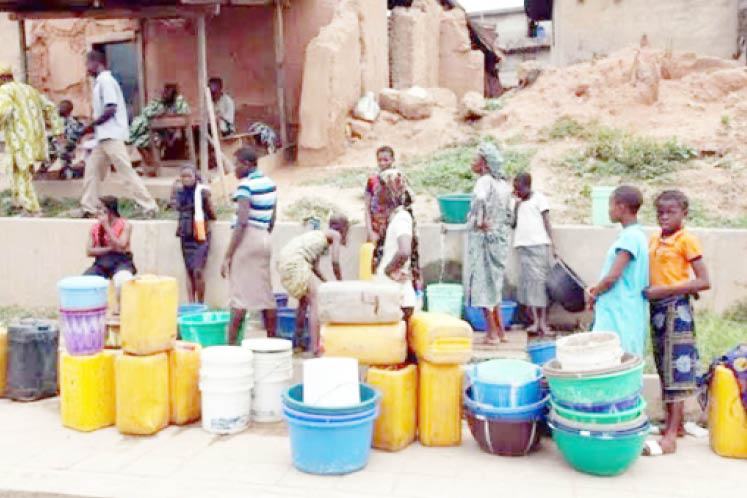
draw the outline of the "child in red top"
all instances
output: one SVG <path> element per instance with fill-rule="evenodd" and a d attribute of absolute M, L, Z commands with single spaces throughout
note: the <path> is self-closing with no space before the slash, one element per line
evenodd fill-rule
<path fill-rule="evenodd" d="M 650 267 L 650 285 L 644 292 L 650 303 L 651 331 L 655 362 L 662 386 L 662 398 L 666 408 L 666 421 L 661 441 L 648 441 L 644 453 L 648 455 L 670 454 L 675 452 L 678 433 L 682 432 L 684 400 L 695 395 L 698 358 L 690 296 L 711 287 L 698 238 L 682 226 L 688 212 L 688 199 L 682 192 L 675 190 L 661 192 L 654 202 L 661 231 L 660 235 L 652 237 L 649 247 Z M 691 279 L 691 269 L 695 277 Z"/>

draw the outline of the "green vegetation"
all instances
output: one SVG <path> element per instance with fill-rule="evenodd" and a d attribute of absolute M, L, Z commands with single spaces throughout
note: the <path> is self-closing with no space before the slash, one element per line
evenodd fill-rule
<path fill-rule="evenodd" d="M 320 197 L 304 197 L 289 205 L 285 210 L 284 213 L 290 220 L 302 222 L 312 216 L 320 219 L 322 224 L 326 223 L 333 212 L 342 210 L 337 205 Z M 354 223 L 356 221 L 350 220 Z"/>
<path fill-rule="evenodd" d="M 584 140 L 591 140 L 599 126 L 597 122 L 591 122 L 584 124 L 569 116 L 565 115 L 559 118 L 549 127 L 542 128 L 539 133 L 539 141 L 560 140 L 568 138 L 572 138 Z"/>
<path fill-rule="evenodd" d="M 604 177 L 615 176 L 640 180 L 655 180 L 676 171 L 679 166 L 696 157 L 695 150 L 680 143 L 674 138 L 661 142 L 649 137 L 644 137 L 601 126 L 584 149 L 570 152 L 561 163 L 580 176 Z"/>
<path fill-rule="evenodd" d="M 721 122 L 722 126 L 727 127 L 729 126 L 730 122 L 730 117 L 727 115 L 723 115 L 721 118 Z"/>
<path fill-rule="evenodd" d="M 726 216 L 716 213 L 711 210 L 699 200 L 691 199 L 689 209 L 687 220 L 687 225 L 692 227 L 711 228 L 730 228 L 734 229 L 747 228 L 747 214 L 738 215 L 731 217 Z M 658 224 L 653 206 L 651 202 L 646 202 L 641 208 L 639 212 L 639 220 L 646 225 L 656 226 Z"/>

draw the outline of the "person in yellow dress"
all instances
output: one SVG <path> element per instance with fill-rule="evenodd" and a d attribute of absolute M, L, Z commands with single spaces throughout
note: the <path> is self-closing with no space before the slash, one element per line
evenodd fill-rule
<path fill-rule="evenodd" d="M 14 81 L 11 66 L 0 63 L 0 128 L 5 138 L 5 150 L 2 158 L 3 169 L 10 180 L 14 206 L 23 212 L 29 214 L 37 214 L 41 209 L 32 181 L 34 163 L 48 159 L 49 151 L 46 136 L 46 122 L 50 127 L 51 131 L 56 137 L 64 132 L 64 126 L 55 105 L 33 87 L 24 83 Z"/>

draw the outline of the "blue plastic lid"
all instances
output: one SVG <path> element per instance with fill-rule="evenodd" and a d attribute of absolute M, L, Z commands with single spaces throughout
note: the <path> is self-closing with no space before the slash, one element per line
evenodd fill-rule
<path fill-rule="evenodd" d="M 468 370 L 471 381 L 492 384 L 520 385 L 536 381 L 541 377 L 541 369 L 537 365 L 523 360 L 509 359 L 496 359 L 482 362 L 473 366 Z"/>
<path fill-rule="evenodd" d="M 65 278 L 59 281 L 57 285 L 59 289 L 72 290 L 78 290 L 99 289 L 108 288 L 109 284 L 108 280 L 100 276 L 83 275 L 85 276 L 74 276 Z"/>

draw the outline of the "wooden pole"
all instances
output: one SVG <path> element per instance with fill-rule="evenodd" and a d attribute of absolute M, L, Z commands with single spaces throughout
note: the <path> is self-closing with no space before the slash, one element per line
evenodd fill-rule
<path fill-rule="evenodd" d="M 229 194 L 226 184 L 225 175 L 223 167 L 223 157 L 220 145 L 220 134 L 218 128 L 211 95 L 208 86 L 203 87 L 204 97 L 207 107 L 210 127 L 212 134 L 212 138 L 211 142 L 215 152 L 217 167 L 221 181 L 223 199 L 227 201 L 229 200 Z"/>
<path fill-rule="evenodd" d="M 210 98 L 210 94 L 202 96 L 208 86 L 207 65 L 206 40 L 206 29 L 205 18 L 204 14 L 197 17 L 198 71 L 198 94 L 200 114 L 200 142 L 199 146 L 200 164 L 200 169 L 203 180 L 208 182 L 208 136 L 207 109 L 206 98 Z"/>
<path fill-rule="evenodd" d="M 285 102 L 284 75 L 284 57 L 283 12 L 283 0 L 275 0 L 274 33 L 274 41 L 276 65 L 276 78 L 277 100 L 280 122 L 280 131 L 283 149 L 288 148 L 287 125 Z"/>
<path fill-rule="evenodd" d="M 20 66 L 20 77 L 23 82 L 28 83 L 28 74 L 27 51 L 25 21 L 19 18 L 18 23 L 19 48 Z"/>
<path fill-rule="evenodd" d="M 146 87 L 146 79 L 144 58 L 145 50 L 146 23 L 145 19 L 138 19 L 138 31 L 136 43 L 136 50 L 138 78 L 138 86 L 139 112 L 145 108 L 147 92 Z"/>

